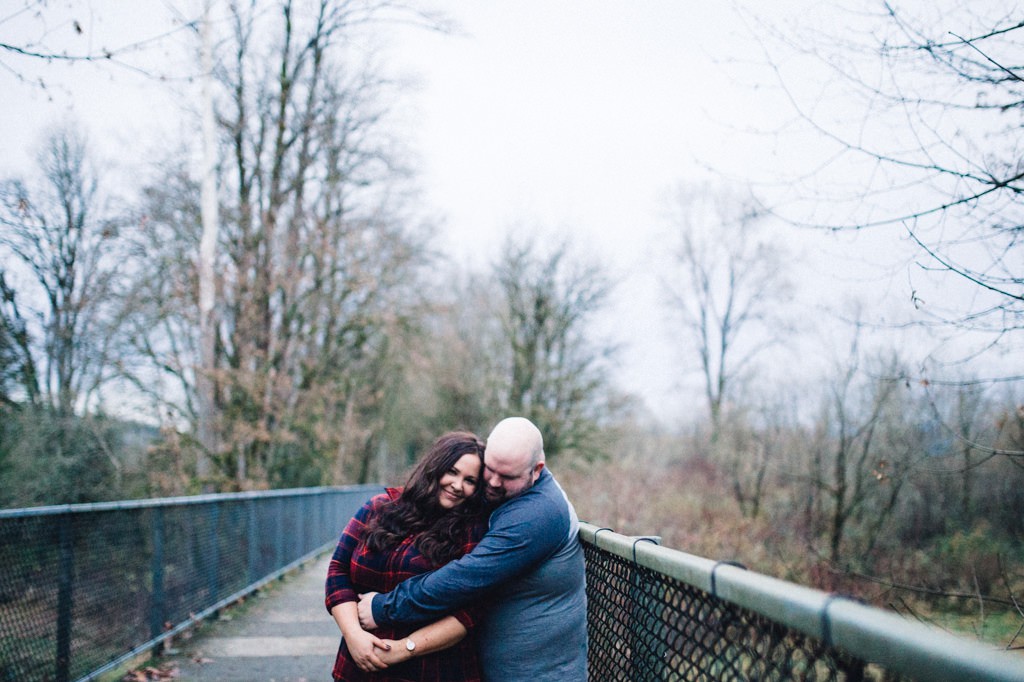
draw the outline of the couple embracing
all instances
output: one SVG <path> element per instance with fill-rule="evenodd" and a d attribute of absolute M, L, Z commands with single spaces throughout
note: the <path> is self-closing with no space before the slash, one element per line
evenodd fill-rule
<path fill-rule="evenodd" d="M 550 472 L 545 468 L 542 434 L 528 419 L 513 416 L 498 423 L 485 444 L 470 432 L 451 432 L 440 437 L 415 468 L 403 489 L 390 489 L 367 502 L 346 526 L 331 560 L 326 583 L 326 605 L 341 630 L 342 640 L 333 672 L 335 680 L 451 682 L 585 681 L 587 647 L 584 563 L 575 510 Z"/>

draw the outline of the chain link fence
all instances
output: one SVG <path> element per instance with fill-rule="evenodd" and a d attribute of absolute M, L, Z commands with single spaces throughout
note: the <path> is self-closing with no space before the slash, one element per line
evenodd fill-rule
<path fill-rule="evenodd" d="M 382 489 L 379 485 L 341 488 L 315 488 L 8 510 L 0 510 L 0 682 L 88 680 L 149 649 L 305 561 L 333 547 L 343 527 L 363 502 Z"/>
<path fill-rule="evenodd" d="M 249 493 L 0 511 L 0 682 L 90 680 L 156 645 L 333 546 L 347 520 L 380 485 Z M 902 619 L 895 614 L 741 569 L 658 546 L 651 538 L 631 538 L 588 524 L 580 524 L 586 558 L 591 681 L 832 680 L 1024 680 L 1024 659 Z"/>
<path fill-rule="evenodd" d="M 604 528 L 581 523 L 587 574 L 589 652 L 589 679 L 596 682 L 766 680 L 917 680 L 962 682 L 968 680 L 1024 680 L 1024 659 L 906 620 L 892 613 L 744 570 L 736 564 L 712 561 L 658 546 L 654 538 L 622 536 Z"/>

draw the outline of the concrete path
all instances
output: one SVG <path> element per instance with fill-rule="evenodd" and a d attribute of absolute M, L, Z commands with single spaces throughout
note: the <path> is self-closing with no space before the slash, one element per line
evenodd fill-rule
<path fill-rule="evenodd" d="M 179 653 L 165 657 L 154 663 L 163 671 L 176 670 L 177 680 L 194 681 L 298 682 L 329 681 L 340 637 L 337 627 L 323 606 L 324 586 L 329 558 L 329 553 L 264 588 L 241 605 L 223 612 L 222 617 L 205 625 L 188 640 L 176 640 L 172 645 Z"/>

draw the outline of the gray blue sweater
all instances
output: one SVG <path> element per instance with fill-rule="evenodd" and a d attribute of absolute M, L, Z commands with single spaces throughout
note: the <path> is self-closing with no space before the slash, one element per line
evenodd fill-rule
<path fill-rule="evenodd" d="M 414 624 L 432 621 L 455 609 L 481 599 L 487 604 L 486 615 L 477 636 L 485 679 L 505 682 L 586 681 L 586 603 L 583 553 L 578 537 L 578 520 L 574 508 L 546 467 L 533 487 L 498 507 L 491 516 L 489 531 L 471 553 L 432 572 L 409 578 L 388 594 L 377 595 L 372 602 L 374 620 L 380 625 Z"/>

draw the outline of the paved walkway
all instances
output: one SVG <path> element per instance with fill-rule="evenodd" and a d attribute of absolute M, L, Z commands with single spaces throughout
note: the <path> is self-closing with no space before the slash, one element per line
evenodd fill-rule
<path fill-rule="evenodd" d="M 226 610 L 220 619 L 203 626 L 196 635 L 187 640 L 176 640 L 173 645 L 179 652 L 159 660 L 158 666 L 163 670 L 177 669 L 177 680 L 191 681 L 284 682 L 329 681 L 340 636 L 336 625 L 323 606 L 324 584 L 329 558 L 328 554 L 264 588 L 242 605 Z"/>

